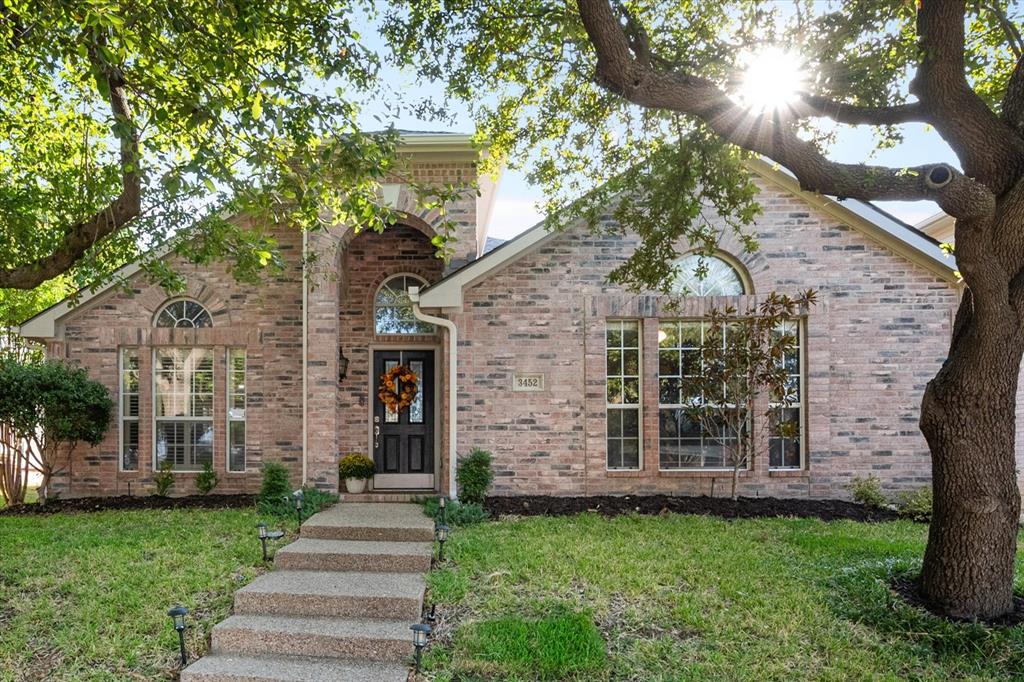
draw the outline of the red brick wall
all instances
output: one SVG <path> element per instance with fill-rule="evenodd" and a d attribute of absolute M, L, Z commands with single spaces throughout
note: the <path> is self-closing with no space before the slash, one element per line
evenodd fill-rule
<path fill-rule="evenodd" d="M 658 471 L 657 318 L 700 317 L 704 306 L 732 303 L 744 309 L 748 300 L 688 299 L 681 314 L 668 312 L 659 296 L 635 296 L 605 283 L 605 275 L 630 253 L 629 238 L 595 236 L 577 228 L 543 243 L 537 250 L 467 291 L 464 310 L 451 316 L 459 326 L 459 451 L 478 446 L 494 452 L 497 494 L 710 493 L 713 480 L 717 494 L 728 494 L 729 473 Z M 803 471 L 768 472 L 766 451 L 756 458 L 742 482 L 743 495 L 843 497 L 850 478 L 874 473 L 889 490 L 923 485 L 931 479 L 927 447 L 917 427 L 918 406 L 925 385 L 946 354 L 952 312 L 960 294 L 956 288 L 793 196 L 763 185 L 761 199 L 765 209 L 757 224 L 760 252 L 743 256 L 733 239 L 725 238 L 722 246 L 744 262 L 757 293 L 819 290 L 820 302 L 806 319 L 806 467 Z M 643 319 L 643 468 L 637 472 L 605 471 L 605 323 L 610 317 Z M 515 393 L 510 390 L 513 373 L 544 372 L 547 385 L 543 393 Z"/>

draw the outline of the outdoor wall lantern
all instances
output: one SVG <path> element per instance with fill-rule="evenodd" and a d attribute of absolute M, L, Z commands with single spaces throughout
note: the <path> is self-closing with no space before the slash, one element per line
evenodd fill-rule
<path fill-rule="evenodd" d="M 431 627 L 426 624 L 418 623 L 411 626 L 413 633 L 413 642 L 415 649 L 415 672 L 419 674 L 422 652 L 423 648 L 426 646 L 428 638 L 431 633 Z"/>
<path fill-rule="evenodd" d="M 257 525 L 258 533 L 262 548 L 263 561 L 265 562 L 269 561 L 267 549 L 267 544 L 268 540 L 275 540 L 284 536 L 284 532 L 279 530 L 273 531 L 268 531 L 267 524 L 261 521 Z"/>
<path fill-rule="evenodd" d="M 174 628 L 177 632 L 179 637 L 180 661 L 183 668 L 187 665 L 187 657 L 184 634 L 186 626 L 185 623 L 185 617 L 188 613 L 188 609 L 181 605 L 177 605 L 168 610 L 167 614 L 172 618 Z"/>
<path fill-rule="evenodd" d="M 449 527 L 442 523 L 435 526 L 435 538 L 439 544 L 438 558 L 438 562 L 443 562 L 444 558 L 443 552 L 444 544 L 448 537 Z"/>
<path fill-rule="evenodd" d="M 349 359 L 344 355 L 343 348 L 339 348 L 338 371 L 338 380 L 340 384 L 347 376 L 347 371 L 349 363 Z"/>

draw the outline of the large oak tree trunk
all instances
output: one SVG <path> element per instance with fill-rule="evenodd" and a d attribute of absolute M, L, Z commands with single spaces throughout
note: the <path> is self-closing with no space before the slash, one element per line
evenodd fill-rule
<path fill-rule="evenodd" d="M 1024 345 L 1014 321 L 1002 319 L 1001 324 L 979 324 L 973 311 L 969 292 L 962 302 L 947 361 L 927 387 L 922 404 L 921 427 L 931 449 L 934 498 L 932 519 L 922 573 L 922 593 L 952 618 L 987 619 L 1009 612 L 1013 607 L 1013 581 L 1020 503 L 1015 470 L 1015 414 L 1019 372 Z"/>

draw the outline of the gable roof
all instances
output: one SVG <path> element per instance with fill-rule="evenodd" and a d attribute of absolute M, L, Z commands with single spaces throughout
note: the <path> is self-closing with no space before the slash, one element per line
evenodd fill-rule
<path fill-rule="evenodd" d="M 756 175 L 784 190 L 799 197 L 892 251 L 923 267 L 939 277 L 953 284 L 958 282 L 955 259 L 941 249 L 939 242 L 869 202 L 853 199 L 838 200 L 827 196 L 802 190 L 796 178 L 785 170 L 770 162 L 760 159 L 747 161 L 748 168 Z M 419 292 L 419 303 L 422 308 L 461 308 L 464 290 L 506 266 L 558 234 L 547 229 L 542 220 L 521 234 L 490 251 L 480 258 L 454 271 L 438 282 Z"/>

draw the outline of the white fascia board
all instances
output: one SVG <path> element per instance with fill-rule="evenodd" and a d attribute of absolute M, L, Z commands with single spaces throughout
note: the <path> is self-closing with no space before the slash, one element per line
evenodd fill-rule
<path fill-rule="evenodd" d="M 463 304 L 463 293 L 465 289 L 494 273 L 557 234 L 548 230 L 543 220 L 520 235 L 453 273 L 438 283 L 420 292 L 419 301 L 422 308 L 451 308 L 460 309 Z"/>

